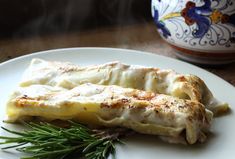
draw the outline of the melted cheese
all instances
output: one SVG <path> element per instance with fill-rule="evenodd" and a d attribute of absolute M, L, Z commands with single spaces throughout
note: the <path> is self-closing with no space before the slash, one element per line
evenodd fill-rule
<path fill-rule="evenodd" d="M 197 101 L 202 103 L 209 109 L 216 113 L 220 110 L 228 111 L 229 106 L 225 103 L 217 102 L 210 91 L 205 84 L 199 77 L 192 75 L 186 75 L 177 73 L 172 70 L 161 70 L 157 68 L 144 67 L 140 66 L 125 65 L 118 62 L 114 62 L 101 65 L 84 67 L 80 67 L 69 63 L 57 62 L 52 62 L 39 59 L 33 59 L 30 65 L 25 72 L 19 86 L 26 87 L 35 84 L 40 84 L 52 86 L 57 86 L 62 87 L 67 89 L 71 89 L 81 84 L 87 83 L 91 83 L 105 85 L 117 85 L 122 87 L 140 89 L 140 90 L 151 91 L 155 93 L 160 93 L 170 95 L 184 99 L 189 99 Z"/>
<path fill-rule="evenodd" d="M 41 117 L 47 120 L 53 120 L 57 119 L 64 120 L 73 119 L 86 124 L 90 124 L 108 126 L 120 126 L 132 129 L 141 133 L 158 135 L 175 138 L 180 138 L 184 129 L 186 131 L 185 138 L 188 143 L 192 144 L 198 141 L 203 141 L 200 134 L 204 134 L 209 129 L 212 118 L 212 113 L 201 104 L 199 102 L 181 99 L 170 96 L 128 88 L 124 88 L 116 86 L 107 86 L 91 84 L 84 84 L 69 90 L 62 88 L 43 85 L 33 85 L 26 87 L 20 87 L 12 94 L 7 106 L 8 121 L 12 122 L 34 116 Z"/>

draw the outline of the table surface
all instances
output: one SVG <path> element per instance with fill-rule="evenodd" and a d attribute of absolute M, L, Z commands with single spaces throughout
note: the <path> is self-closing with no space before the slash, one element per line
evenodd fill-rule
<path fill-rule="evenodd" d="M 126 26 L 112 26 L 106 27 L 80 31 L 74 31 L 58 34 L 47 34 L 35 36 L 31 36 L 22 38 L 0 39 L 0 62 L 2 62 L 16 57 L 34 52 L 51 49 L 71 47 L 105 47 L 124 48 L 144 51 L 166 56 L 174 58 L 178 58 L 174 54 L 174 50 L 169 47 L 167 43 L 163 41 L 157 32 L 154 24 L 150 22 L 146 22 L 145 24 L 134 24 Z M 230 83 L 235 87 L 235 63 L 217 68 L 203 67 L 207 70 L 219 76 Z"/>

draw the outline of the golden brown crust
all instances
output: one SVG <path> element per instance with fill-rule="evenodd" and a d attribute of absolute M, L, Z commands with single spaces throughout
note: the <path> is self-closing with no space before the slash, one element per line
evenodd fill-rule
<path fill-rule="evenodd" d="M 181 74 L 176 72 L 172 70 L 168 70 L 156 68 L 130 65 L 123 64 L 119 62 L 112 62 L 100 65 L 97 65 L 81 67 L 70 63 L 60 62 L 55 62 L 46 61 L 39 59 L 33 59 L 30 66 L 26 71 L 23 78 L 22 82 L 19 84 L 22 86 L 28 86 L 34 84 L 40 84 L 54 86 L 59 86 L 67 89 L 71 89 L 81 84 L 88 83 L 100 84 L 105 85 L 117 85 L 122 87 L 131 88 L 142 90 L 149 91 L 156 93 L 166 94 L 184 99 L 188 99 L 193 100 L 200 102 L 205 105 L 207 109 L 214 110 L 219 110 L 214 108 L 222 104 L 218 102 L 213 103 L 214 99 L 213 95 L 207 87 L 205 83 L 198 77 L 194 75 L 185 74 Z"/>
<path fill-rule="evenodd" d="M 106 86 L 90 84 L 85 84 L 70 90 L 63 90 L 56 92 L 54 92 L 52 87 L 40 85 L 36 85 L 24 88 L 20 88 L 9 101 L 8 107 L 9 117 L 13 114 L 19 118 L 27 116 L 38 116 L 43 118 L 47 118 L 51 120 L 62 119 L 78 119 L 80 122 L 90 124 L 90 118 L 92 118 L 92 123 L 98 123 L 105 126 L 122 126 L 133 129 L 138 132 L 148 134 L 171 136 L 178 137 L 184 129 L 187 133 L 187 142 L 192 144 L 201 139 L 199 134 L 209 129 L 211 120 L 210 113 L 209 114 L 201 103 L 195 101 L 179 99 L 171 96 L 127 88 L 123 88 L 116 86 Z M 31 91 L 38 90 L 39 94 L 31 95 Z M 48 92 L 42 93 L 45 87 Z M 22 110 L 15 114 L 16 110 Z"/>

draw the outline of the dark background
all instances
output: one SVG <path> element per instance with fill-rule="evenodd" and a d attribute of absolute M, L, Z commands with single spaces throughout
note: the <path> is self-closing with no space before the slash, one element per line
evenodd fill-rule
<path fill-rule="evenodd" d="M 151 15 L 150 6 L 151 0 L 0 0 L 0 37 L 20 37 L 38 35 L 45 34 L 52 34 L 70 32 L 76 30 L 81 30 L 113 25 L 128 25 L 136 23 L 143 23 L 152 20 Z"/>

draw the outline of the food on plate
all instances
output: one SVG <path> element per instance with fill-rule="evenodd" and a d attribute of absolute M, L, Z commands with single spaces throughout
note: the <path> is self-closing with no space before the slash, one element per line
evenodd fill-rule
<path fill-rule="evenodd" d="M 128 128 L 140 133 L 158 135 L 171 142 L 180 142 L 185 141 L 190 144 L 196 143 L 197 141 L 202 142 L 206 140 L 206 133 L 209 129 L 213 117 L 213 113 L 205 108 L 204 105 L 196 101 L 181 99 L 166 95 L 129 88 L 125 88 L 113 85 L 107 86 L 87 83 L 75 87 L 69 90 L 64 88 L 45 85 L 31 85 L 27 87 L 20 87 L 12 93 L 7 105 L 8 122 L 15 122 L 19 120 L 31 120 L 31 118 L 37 117 L 41 120 L 51 121 L 56 119 L 63 120 L 74 120 L 85 124 L 92 125 L 112 127 L 118 126 Z"/>
<path fill-rule="evenodd" d="M 188 99 L 200 102 L 201 103 L 214 113 L 214 115 L 225 112 L 229 109 L 228 104 L 220 102 L 214 98 L 211 92 L 202 80 L 198 77 L 194 75 L 177 73 L 172 70 L 160 69 L 151 67 L 147 67 L 132 65 L 126 65 L 119 62 L 113 62 L 100 65 L 81 67 L 70 63 L 62 62 L 55 62 L 47 61 L 40 59 L 32 59 L 30 66 L 26 70 L 20 83 L 20 86 L 25 87 L 35 84 L 39 84 L 53 86 L 57 86 L 62 87 L 67 89 L 71 89 L 79 85 L 86 83 L 91 83 L 105 85 L 117 85 L 122 87 L 138 89 L 152 92 L 157 93 L 165 94 L 181 98 L 182 99 Z"/>

